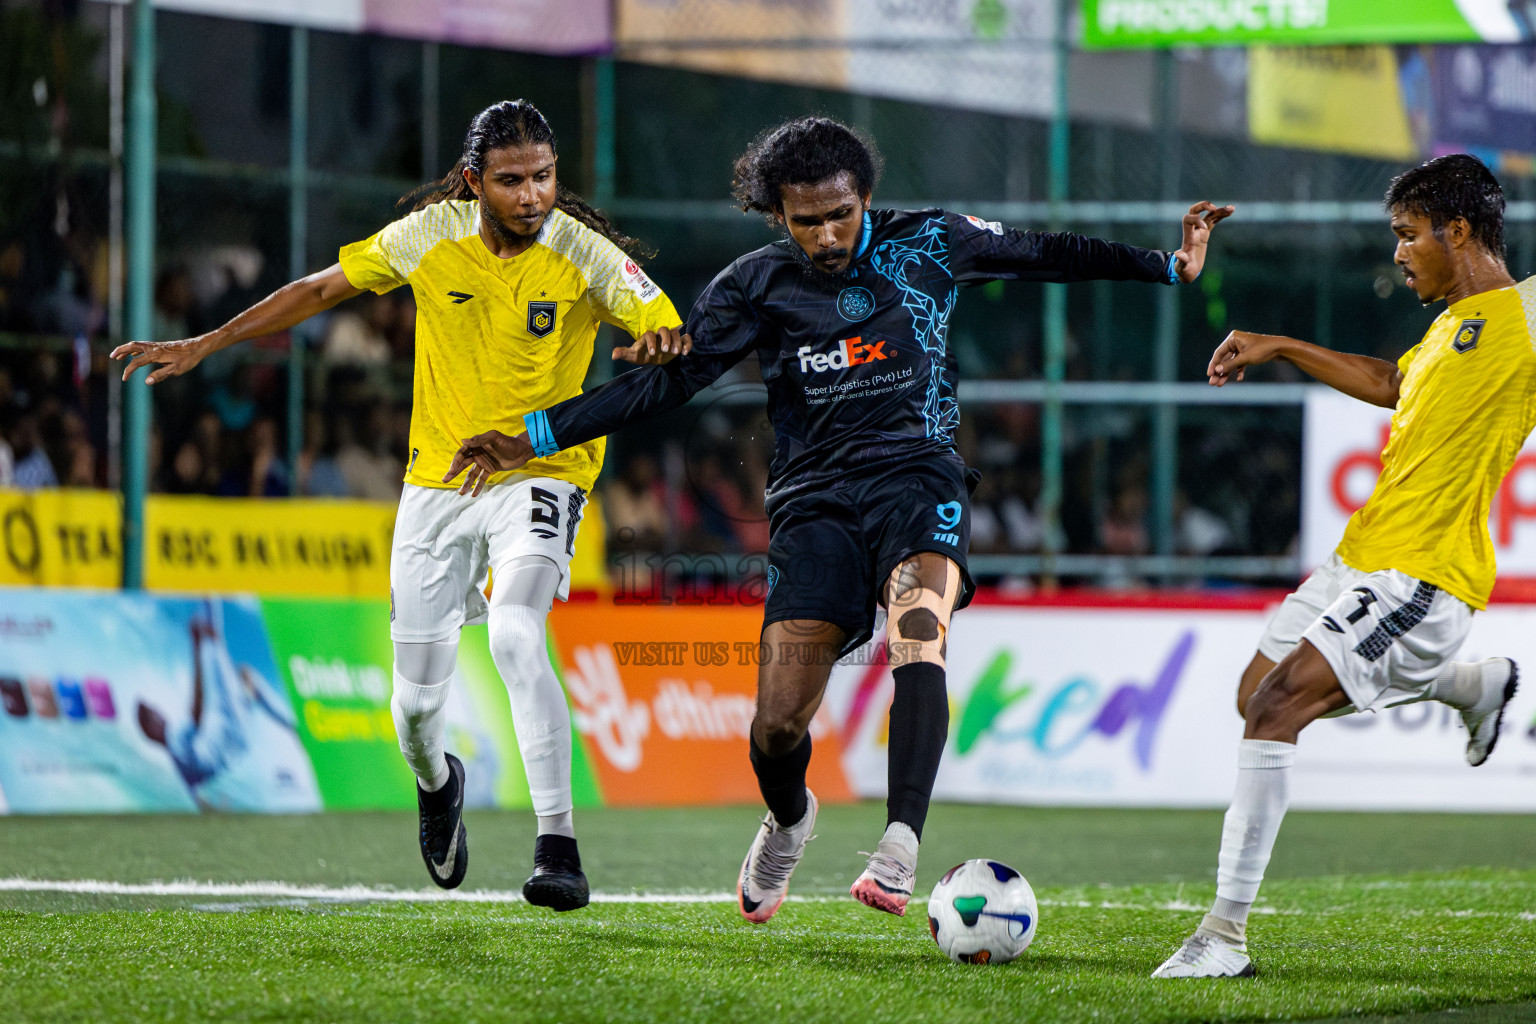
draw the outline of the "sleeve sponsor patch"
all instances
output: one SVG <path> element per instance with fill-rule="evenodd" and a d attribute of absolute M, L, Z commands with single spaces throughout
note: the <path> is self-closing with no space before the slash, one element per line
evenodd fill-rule
<path fill-rule="evenodd" d="M 977 217 L 968 215 L 962 215 L 966 221 L 970 222 L 973 226 L 1000 236 L 1004 234 L 1004 230 L 1002 226 L 999 222 L 985 221 Z"/>
<path fill-rule="evenodd" d="M 628 288 L 639 298 L 642 303 L 647 303 L 661 294 L 661 289 L 650 280 L 632 259 L 625 258 L 620 267 L 620 277 Z"/>

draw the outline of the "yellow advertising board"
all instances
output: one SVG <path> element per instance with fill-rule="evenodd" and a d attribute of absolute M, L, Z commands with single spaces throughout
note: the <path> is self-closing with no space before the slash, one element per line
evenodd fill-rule
<path fill-rule="evenodd" d="M 248 593 L 267 596 L 388 597 L 389 561 L 396 506 L 385 502 L 300 499 L 258 499 L 155 495 L 146 500 L 145 582 L 147 589 L 180 592 Z M 116 492 L 75 489 L 27 491 L 0 489 L 0 585 L 117 587 L 122 579 L 121 502 Z M 573 590 L 603 590 L 606 586 L 603 516 L 595 497 L 586 510 L 571 566 Z"/>
<path fill-rule="evenodd" d="M 4 549 L 0 562 L 0 586 L 72 586 L 112 588 L 119 585 L 121 578 L 121 517 L 119 496 L 113 492 L 79 489 L 22 490 L 0 489 L 0 543 Z"/>
<path fill-rule="evenodd" d="M 155 590 L 368 597 L 389 595 L 388 562 L 396 508 L 388 503 L 357 501 L 283 500 L 157 495 L 146 501 L 145 586 Z"/>
<path fill-rule="evenodd" d="M 1254 142 L 1344 153 L 1386 159 L 1414 160 L 1418 155 L 1402 95 L 1395 52 L 1388 46 L 1283 47 L 1257 46 L 1249 48 L 1249 134 Z"/>

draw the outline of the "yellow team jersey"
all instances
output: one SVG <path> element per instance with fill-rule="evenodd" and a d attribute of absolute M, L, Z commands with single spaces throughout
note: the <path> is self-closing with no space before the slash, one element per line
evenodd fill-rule
<path fill-rule="evenodd" d="M 1337 553 L 1348 566 L 1367 572 L 1394 569 L 1444 589 L 1477 610 L 1485 608 L 1495 580 L 1495 554 L 1487 526 L 1491 502 L 1536 422 L 1536 280 L 1535 276 L 1514 286 L 1481 293 L 1455 303 L 1437 318 L 1421 342 L 1398 360 L 1403 379 L 1378 482 L 1368 502 L 1351 517 Z"/>
<path fill-rule="evenodd" d="M 611 241 L 562 211 L 553 209 L 532 246 L 514 258 L 502 259 L 490 252 L 479 235 L 479 201 L 442 201 L 395 221 L 370 238 L 341 248 L 340 265 L 352 286 L 382 293 L 409 282 L 417 305 L 413 405 L 406 482 L 425 487 L 457 487 L 441 481 L 462 439 L 492 428 L 511 434 L 524 433 L 523 416 L 578 394 L 592 358 L 598 319 L 617 325 L 636 337 L 655 328 L 677 326 L 682 322 L 666 295 Z M 605 441 L 601 438 L 528 463 L 515 473 L 565 479 L 589 491 L 601 467 Z M 493 475 L 494 483 L 514 474 Z"/>

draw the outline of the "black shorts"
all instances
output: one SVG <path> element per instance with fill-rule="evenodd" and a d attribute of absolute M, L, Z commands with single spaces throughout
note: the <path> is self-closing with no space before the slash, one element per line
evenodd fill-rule
<path fill-rule="evenodd" d="M 769 566 L 764 625 L 793 618 L 834 623 L 848 633 L 840 656 L 862 645 L 872 636 L 878 599 L 893 568 L 912 554 L 928 550 L 941 553 L 960 566 L 961 592 L 956 608 L 969 604 L 975 589 L 967 565 L 970 524 L 969 497 L 981 475 L 954 456 L 929 456 L 918 459 L 854 472 L 820 492 L 798 495 L 774 509 L 770 517 Z"/>

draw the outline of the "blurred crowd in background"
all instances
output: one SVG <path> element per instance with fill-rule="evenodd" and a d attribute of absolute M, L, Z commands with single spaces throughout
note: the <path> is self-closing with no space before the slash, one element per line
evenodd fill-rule
<path fill-rule="evenodd" d="M 382 296 L 366 294 L 287 333 L 215 353 L 189 374 L 157 384 L 149 473 L 154 492 L 249 497 L 302 496 L 397 501 L 409 437 L 415 307 L 407 287 Z M 0 251 L 0 487 L 112 487 L 112 383 L 122 364 L 108 361 L 101 244 L 34 248 L 11 238 Z M 611 438 L 609 464 L 600 484 L 611 552 L 753 553 L 767 550 L 762 498 L 772 454 L 772 433 L 760 404 L 750 399 L 676 413 L 657 428 Z M 1193 424 L 1183 438 L 1184 475 L 1207 482 L 1198 502 L 1181 490 L 1177 513 L 1177 551 L 1184 554 L 1285 553 L 1294 545 L 1298 500 L 1296 447 L 1271 431 L 1205 430 Z M 1146 414 L 1121 407 L 1074 409 L 1062 530 L 1067 551 L 1127 555 L 1149 553 Z M 1031 553 L 1041 549 L 1038 405 L 980 407 L 962 417 L 960 453 L 984 474 L 973 503 L 972 549 L 979 553 Z M 161 340 L 193 337 L 227 320 L 261 296 L 249 269 L 260 253 L 228 248 L 162 269 L 155 283 L 155 336 Z M 303 438 L 297 465 L 287 464 L 288 348 L 305 346 Z M 993 372 L 1005 377 L 1029 374 L 1020 354 Z M 738 368 L 738 382 L 752 381 L 755 363 Z M 1256 490 L 1268 499 L 1256 505 L 1243 497 Z M 595 377 L 611 373 L 598 356 Z M 608 351 L 606 334 L 595 350 Z"/>

